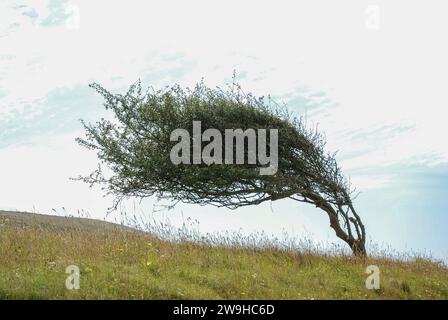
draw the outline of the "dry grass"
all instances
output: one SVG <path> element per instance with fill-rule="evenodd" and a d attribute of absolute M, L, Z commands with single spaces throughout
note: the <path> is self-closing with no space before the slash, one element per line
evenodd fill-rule
<path fill-rule="evenodd" d="M 95 220 L 0 212 L 0 298 L 5 299 L 235 299 L 448 299 L 448 271 L 443 265 L 420 258 L 403 261 L 389 258 L 355 259 L 345 255 L 326 255 L 308 250 L 303 251 L 283 250 L 265 245 L 261 248 L 243 245 L 220 246 L 207 242 L 200 244 L 189 241 L 167 241 L 143 232 Z M 365 286 L 365 267 L 372 264 L 378 265 L 381 271 L 381 290 L 367 290 Z M 65 286 L 65 267 L 75 264 L 81 268 L 80 290 L 67 290 Z"/>

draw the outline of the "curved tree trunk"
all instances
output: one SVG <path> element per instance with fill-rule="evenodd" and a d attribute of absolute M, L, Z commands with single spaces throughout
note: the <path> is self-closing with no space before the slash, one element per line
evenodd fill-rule
<path fill-rule="evenodd" d="M 344 201 L 338 204 L 331 203 L 320 196 L 315 194 L 306 196 L 309 200 L 319 208 L 326 212 L 330 221 L 330 226 L 335 232 L 337 236 L 349 245 L 354 256 L 363 257 L 367 256 L 367 252 L 365 246 L 366 235 L 364 226 L 360 218 L 357 214 L 349 198 L 345 197 Z"/>

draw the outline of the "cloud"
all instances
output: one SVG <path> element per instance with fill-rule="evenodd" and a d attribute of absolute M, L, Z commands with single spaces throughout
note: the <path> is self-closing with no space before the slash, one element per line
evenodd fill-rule
<path fill-rule="evenodd" d="M 363 175 L 364 186 L 383 186 L 389 179 L 375 178 L 375 170 L 404 164 L 439 165 L 448 162 L 448 145 L 443 141 L 447 135 L 444 110 L 448 100 L 443 87 L 448 69 L 447 48 L 439 39 L 443 38 L 447 23 L 437 6 L 422 7 L 402 1 L 380 5 L 388 18 L 376 33 L 364 28 L 364 7 L 362 3 L 343 5 L 324 1 L 302 4 L 287 0 L 280 5 L 264 2 L 226 2 L 213 5 L 206 1 L 191 3 L 180 1 L 130 1 L 125 4 L 119 2 L 78 0 L 61 2 L 48 1 L 4 2 L 1 17 L 0 39 L 2 50 L 0 57 L 0 122 L 3 137 L 25 138 L 26 132 L 35 133 L 53 118 L 64 124 L 64 117 L 71 120 L 83 116 L 92 102 L 91 93 L 84 89 L 89 82 L 97 81 L 114 91 L 121 91 L 140 77 L 149 85 L 161 86 L 175 82 L 190 86 L 203 77 L 208 85 L 222 85 L 231 78 L 233 69 L 238 70 L 239 80 L 245 89 L 259 95 L 271 94 L 300 114 L 305 114 L 309 125 L 317 125 L 326 133 L 329 151 L 337 151 L 343 167 L 351 174 Z M 67 28 L 65 22 L 70 18 L 66 6 L 76 6 L 79 10 L 79 29 Z M 411 17 L 419 17 L 417 26 Z M 51 103 L 58 94 L 59 103 Z M 406 15 L 401 9 L 406 4 Z"/>

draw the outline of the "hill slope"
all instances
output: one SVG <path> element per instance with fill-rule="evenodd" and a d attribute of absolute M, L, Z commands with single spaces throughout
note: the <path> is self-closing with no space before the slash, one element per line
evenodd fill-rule
<path fill-rule="evenodd" d="M 448 271 L 445 267 L 429 261 L 418 259 L 411 262 L 394 261 L 386 259 L 359 260 L 346 257 L 332 257 L 309 253 L 285 252 L 274 249 L 258 249 L 213 247 L 189 243 L 175 243 L 164 241 L 145 233 L 117 225 L 96 220 L 0 211 L 0 299 L 215 299 L 444 299 L 448 299 Z M 381 273 L 381 290 L 369 290 L 365 288 L 366 267 L 373 264 L 379 266 Z M 70 265 L 77 265 L 81 270 L 79 290 L 68 290 L 65 286 L 67 275 L 64 270 Z"/>

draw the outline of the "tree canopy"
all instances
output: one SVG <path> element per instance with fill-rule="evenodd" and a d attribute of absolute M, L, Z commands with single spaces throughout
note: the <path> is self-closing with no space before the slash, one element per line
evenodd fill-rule
<path fill-rule="evenodd" d="M 292 116 L 284 106 L 279 106 L 269 97 L 257 97 L 246 93 L 235 83 L 225 88 L 209 88 L 202 81 L 191 89 L 173 85 L 160 90 L 150 89 L 143 91 L 139 81 L 131 86 L 126 94 L 113 94 L 95 82 L 90 86 L 105 98 L 104 107 L 114 113 L 114 120 L 102 119 L 95 123 L 83 123 L 87 137 L 77 139 L 79 144 L 96 152 L 101 162 L 96 170 L 82 180 L 91 184 L 101 184 L 108 193 L 115 196 L 115 206 L 123 199 L 129 197 L 147 197 L 155 195 L 177 202 L 191 203 L 203 205 L 207 204 L 234 209 L 244 206 L 287 198 L 316 206 L 327 214 L 330 224 L 338 237 L 347 243 L 355 255 L 366 255 L 365 242 L 366 236 L 364 226 L 353 205 L 351 185 L 342 173 L 333 153 L 325 151 L 325 137 L 315 129 L 307 128 L 302 118 Z M 223 133 L 227 129 L 278 129 L 278 165 L 274 175 L 261 175 L 259 169 L 263 166 L 259 163 L 229 164 L 174 164 L 170 159 L 170 152 L 175 144 L 170 137 L 173 131 L 180 128 L 185 129 L 192 134 L 194 121 L 201 121 L 202 130 L 213 127 Z M 245 159 L 249 158 L 248 148 L 244 148 Z M 202 141 L 204 147 L 209 142 Z"/>

